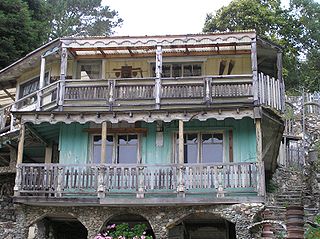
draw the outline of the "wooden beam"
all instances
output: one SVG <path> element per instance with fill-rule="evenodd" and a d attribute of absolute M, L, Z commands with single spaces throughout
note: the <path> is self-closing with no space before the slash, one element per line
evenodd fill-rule
<path fill-rule="evenodd" d="M 169 57 L 190 56 L 202 56 L 223 55 L 234 55 L 234 51 L 233 50 L 223 51 L 217 51 L 213 50 L 211 51 L 201 52 L 189 51 L 188 53 L 184 51 L 185 52 L 163 52 L 163 56 L 165 57 Z M 105 57 L 104 58 L 101 54 L 99 55 L 77 55 L 76 59 L 78 60 L 83 59 L 105 59 L 103 58 L 111 59 L 128 58 L 133 57 L 129 54 L 109 54 Z M 155 53 L 142 53 L 140 54 L 135 54 L 135 57 L 139 58 L 140 57 L 153 57 Z M 238 50 L 236 55 L 248 55 L 252 52 L 249 50 Z"/>
<path fill-rule="evenodd" d="M 178 162 L 179 161 L 178 163 L 182 165 L 184 164 L 184 133 L 183 126 L 184 124 L 182 120 L 179 120 L 179 131 L 178 135 L 179 133 L 178 145 L 179 155 L 178 160 L 179 158 Z"/>
<path fill-rule="evenodd" d="M 0 82 L 1 89 L 5 92 L 5 94 L 9 97 L 14 101 L 15 101 L 15 97 L 6 89 L 4 87 Z"/>
<path fill-rule="evenodd" d="M 106 54 L 101 47 L 96 48 L 98 49 L 103 56 L 104 57 L 106 57 Z"/>
<path fill-rule="evenodd" d="M 48 142 L 40 135 L 38 134 L 40 133 L 36 132 L 37 131 L 30 126 L 31 125 L 27 125 L 25 126 L 29 132 L 43 144 L 46 146 L 48 146 Z"/>
<path fill-rule="evenodd" d="M 22 123 L 21 122 L 20 134 L 18 146 L 18 147 L 17 164 L 21 164 L 23 160 L 24 143 L 25 137 L 25 125 Z"/>
<path fill-rule="evenodd" d="M 148 130 L 145 128 L 109 128 L 108 131 L 108 133 L 112 134 L 113 133 L 131 133 L 142 134 L 146 135 Z M 82 130 L 86 132 L 87 132 L 91 134 L 100 134 L 102 132 L 102 128 L 89 128 Z"/>
<path fill-rule="evenodd" d="M 100 163 L 102 164 L 106 163 L 106 153 L 107 137 L 107 123 L 105 120 L 103 123 L 102 121 L 101 137 L 101 156 Z"/>

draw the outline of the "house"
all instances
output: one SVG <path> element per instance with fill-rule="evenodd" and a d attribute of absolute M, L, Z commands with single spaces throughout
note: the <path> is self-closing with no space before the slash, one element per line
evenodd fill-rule
<path fill-rule="evenodd" d="M 212 238 L 213 233 L 218 239 L 250 238 L 248 227 L 262 210 L 265 202 L 266 184 L 276 167 L 278 151 L 283 131 L 283 122 L 280 117 L 284 107 L 284 86 L 282 78 L 282 59 L 280 47 L 257 36 L 255 31 L 179 35 L 123 37 L 70 37 L 54 40 L 0 71 L 0 82 L 3 90 L 16 84 L 16 96 L 14 102 L 3 109 L 2 126 L 8 130 L 1 139 L 2 150 L 10 150 L 12 162 L 17 163 L 13 197 L 17 214 L 20 238 L 41 238 L 92 238 L 109 224 L 126 222 L 132 225 L 139 223 L 147 225 L 147 233 L 158 238 Z"/>

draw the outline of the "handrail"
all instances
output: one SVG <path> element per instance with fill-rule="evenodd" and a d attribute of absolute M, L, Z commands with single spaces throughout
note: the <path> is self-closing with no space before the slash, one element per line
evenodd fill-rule
<path fill-rule="evenodd" d="M 137 198 L 143 198 L 145 194 L 170 194 L 174 193 L 181 194 L 201 194 L 216 193 L 217 197 L 221 197 L 229 190 L 230 193 L 240 190 L 258 195 L 263 195 L 262 190 L 264 190 L 263 171 L 263 164 L 256 162 L 241 162 L 237 163 L 192 164 L 112 164 L 18 164 L 17 168 L 15 188 L 15 195 L 18 196 L 27 193 L 28 196 L 37 196 L 41 193 L 47 193 L 47 197 L 62 197 L 65 195 L 80 195 L 84 193 L 96 195 L 100 198 L 106 197 L 106 195 L 115 195 L 123 193 L 130 195 L 136 195 Z"/>

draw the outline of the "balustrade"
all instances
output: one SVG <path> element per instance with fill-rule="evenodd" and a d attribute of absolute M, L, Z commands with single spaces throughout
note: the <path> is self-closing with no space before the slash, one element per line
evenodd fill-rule
<path fill-rule="evenodd" d="M 22 164 L 18 165 L 19 172 L 16 179 L 15 192 L 15 196 L 24 196 L 35 197 L 39 196 L 54 197 L 58 198 L 72 196 L 78 197 L 84 195 L 102 198 L 120 194 L 125 194 L 134 195 L 138 198 L 143 198 L 147 194 L 151 195 L 160 194 L 166 195 L 179 193 L 182 186 L 186 195 L 191 194 L 217 194 L 218 188 L 223 188 L 226 194 L 231 193 L 254 193 L 257 195 L 260 181 L 259 176 L 259 168 L 258 163 L 230 163 L 228 164 L 186 164 L 182 166 L 177 164 L 161 165 L 125 165 L 121 164 L 117 165 L 103 164 L 72 165 L 52 164 Z"/>

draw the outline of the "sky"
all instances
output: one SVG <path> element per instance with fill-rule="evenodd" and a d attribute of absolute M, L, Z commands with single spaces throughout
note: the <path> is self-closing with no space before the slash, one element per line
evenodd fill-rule
<path fill-rule="evenodd" d="M 124 21 L 122 27 L 115 29 L 115 35 L 127 36 L 148 35 L 182 34 L 199 33 L 202 31 L 207 13 L 213 12 L 224 6 L 228 5 L 232 0 L 152 0 L 102 0 L 102 4 L 110 6 L 110 8 L 118 11 L 119 15 Z M 282 0 L 283 6 L 288 6 L 289 0 Z M 320 2 L 320 0 L 315 0 L 316 2 Z"/>
<path fill-rule="evenodd" d="M 119 15 L 124 21 L 121 28 L 116 29 L 115 35 L 155 35 L 176 34 L 199 33 L 201 32 L 204 25 L 206 14 L 218 9 L 224 5 L 228 5 L 231 0 L 151 0 L 102 0 L 103 3 L 118 11 Z"/>

